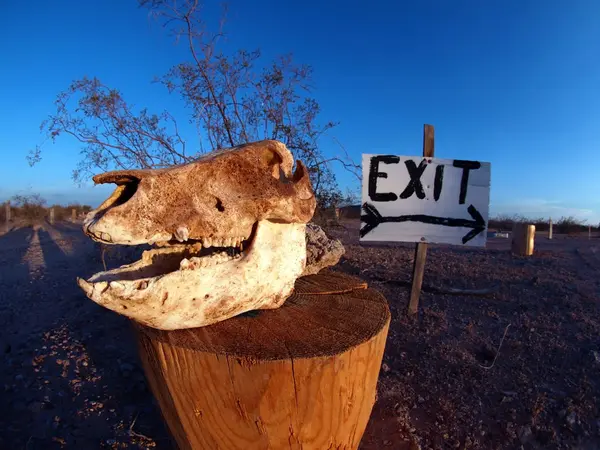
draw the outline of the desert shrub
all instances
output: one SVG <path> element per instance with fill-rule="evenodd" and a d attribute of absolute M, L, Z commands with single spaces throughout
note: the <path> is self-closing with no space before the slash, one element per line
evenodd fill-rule
<path fill-rule="evenodd" d="M 515 215 L 511 216 L 507 215 L 500 215 L 489 219 L 488 227 L 490 230 L 505 231 L 510 231 L 514 223 L 529 223 L 535 225 L 537 231 L 549 231 L 549 220 L 544 218 L 536 218 L 538 219 L 529 218 L 519 215 Z M 588 226 L 584 221 L 571 216 L 567 217 L 562 217 L 556 221 L 553 222 L 553 232 L 561 234 L 574 234 L 586 231 L 588 230 Z"/>
<path fill-rule="evenodd" d="M 529 218 L 519 214 L 511 216 L 507 215 L 500 215 L 489 219 L 488 228 L 492 230 L 505 231 L 510 231 L 515 223 L 527 223 L 535 225 L 537 231 L 549 231 L 549 219 L 543 218 Z M 557 232 L 561 232 L 557 230 L 555 224 L 554 229 Z"/>
<path fill-rule="evenodd" d="M 14 206 L 14 217 L 22 220 L 29 224 L 31 224 L 43 221 L 47 214 L 47 210 L 45 206 L 46 202 L 39 194 L 30 194 L 26 195 L 16 195 L 10 199 Z"/>
<path fill-rule="evenodd" d="M 503 231 L 510 231 L 512 228 L 514 223 L 522 223 L 530 221 L 526 217 L 519 215 L 515 215 L 511 216 L 507 215 L 499 215 L 489 219 L 488 224 L 488 229 L 492 230 Z"/>
<path fill-rule="evenodd" d="M 361 205 L 350 205 L 344 206 L 339 208 L 339 215 L 340 219 L 360 219 L 362 214 Z"/>
<path fill-rule="evenodd" d="M 318 206 L 314 213 L 313 217 L 311 221 L 318 225 L 322 228 L 327 229 L 339 225 L 339 220 L 338 216 L 336 212 L 336 207 L 319 208 Z"/>
<path fill-rule="evenodd" d="M 54 204 L 56 205 L 52 205 L 49 209 L 54 209 L 54 217 L 55 221 L 61 221 L 66 219 L 70 216 L 67 213 L 67 212 L 63 206 Z"/>
<path fill-rule="evenodd" d="M 588 226 L 585 222 L 585 220 L 580 220 L 572 216 L 567 217 L 562 217 L 554 224 L 553 228 L 557 233 L 566 234 L 574 234 L 586 231 L 588 230 Z"/>
<path fill-rule="evenodd" d="M 66 206 L 55 204 L 46 208 L 46 200 L 42 198 L 39 194 L 29 194 L 25 195 L 16 195 L 11 198 L 11 216 L 12 220 L 18 220 L 30 225 L 35 223 L 39 223 L 50 217 L 50 209 L 54 209 L 54 215 L 55 221 L 70 220 L 72 208 L 76 210 L 78 215 L 83 212 L 86 213 L 91 210 L 91 206 L 87 205 L 81 205 L 77 203 L 73 203 Z M 5 202 L 0 207 L 0 223 L 6 222 L 5 209 Z"/>
<path fill-rule="evenodd" d="M 72 216 L 72 210 L 75 209 L 78 216 L 81 212 L 86 213 L 91 210 L 91 206 L 87 205 L 81 205 L 77 203 L 73 203 L 65 206 L 61 205 L 55 204 L 50 207 L 54 209 L 54 216 L 56 221 L 70 220 Z"/>
<path fill-rule="evenodd" d="M 539 218 L 530 220 L 531 224 L 535 225 L 536 231 L 548 231 L 549 229 L 549 219 L 542 218 Z"/>

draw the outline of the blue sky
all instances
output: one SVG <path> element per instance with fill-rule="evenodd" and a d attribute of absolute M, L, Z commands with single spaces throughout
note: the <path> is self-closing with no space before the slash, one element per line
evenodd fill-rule
<path fill-rule="evenodd" d="M 333 138 L 341 141 L 357 162 L 361 153 L 392 153 L 402 155 L 419 155 L 422 147 L 422 127 L 425 122 L 435 125 L 437 157 L 489 161 L 492 166 L 491 212 L 546 216 L 574 215 L 597 224 L 600 220 L 600 205 L 597 151 L 600 139 L 600 3 L 593 0 L 561 1 L 488 1 L 474 0 L 401 2 L 395 1 L 309 1 L 296 2 L 231 0 L 227 30 L 231 47 L 261 48 L 265 59 L 292 51 L 296 61 L 314 66 L 315 95 L 322 105 L 322 119 L 341 122 L 322 142 L 325 153 L 339 152 Z M 30 169 L 25 158 L 28 150 L 42 141 L 38 124 L 53 111 L 53 98 L 73 80 L 88 75 L 116 88 L 132 103 L 158 111 L 168 109 L 184 123 L 188 114 L 179 99 L 151 80 L 188 56 L 182 46 L 175 45 L 163 28 L 132 0 L 77 1 L 63 0 L 56 2 L 2 2 L 0 6 L 0 49 L 2 56 L 0 101 L 1 201 L 17 193 L 38 192 L 52 202 L 80 201 L 96 205 L 108 194 L 107 187 L 77 186 L 71 181 L 71 172 L 79 158 L 77 143 L 64 137 L 45 147 L 42 163 Z M 218 8 L 214 2 L 207 2 L 207 20 L 216 20 Z M 340 183 L 351 186 L 357 181 L 337 168 Z M 190 143 L 198 137 L 187 136 Z"/>

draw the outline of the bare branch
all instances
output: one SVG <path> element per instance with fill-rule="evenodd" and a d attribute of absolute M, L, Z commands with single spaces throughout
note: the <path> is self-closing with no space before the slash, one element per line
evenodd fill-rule
<path fill-rule="evenodd" d="M 312 67 L 294 62 L 292 55 L 284 55 L 270 62 L 260 61 L 261 51 L 240 49 L 233 52 L 222 50 L 226 13 L 211 31 L 204 20 L 200 2 L 196 0 L 138 0 L 141 6 L 148 8 L 151 15 L 162 20 L 162 25 L 175 40 L 184 43 L 187 57 L 156 80 L 171 93 L 179 94 L 190 109 L 190 120 L 201 134 L 197 148 L 190 151 L 174 117 L 166 111 L 157 115 L 127 103 L 119 91 L 107 87 L 96 78 L 75 80 L 65 91 L 58 94 L 55 101 L 56 111 L 40 126 L 48 141 L 64 134 L 83 144 L 82 156 L 73 173 L 76 180 L 95 170 L 107 170 L 111 168 L 166 167 L 191 161 L 193 155 L 209 150 L 237 145 L 250 141 L 271 138 L 283 141 L 297 159 L 305 161 L 321 208 L 331 206 L 345 199 L 338 187 L 331 165 L 337 165 L 360 179 L 360 166 L 353 161 L 341 143 L 335 139 L 342 150 L 342 154 L 324 155 L 319 144 L 324 135 L 338 124 L 331 122 L 319 123 L 320 105 L 310 94 L 312 86 Z M 28 161 L 35 165 L 41 158 L 42 144 L 29 152 Z"/>

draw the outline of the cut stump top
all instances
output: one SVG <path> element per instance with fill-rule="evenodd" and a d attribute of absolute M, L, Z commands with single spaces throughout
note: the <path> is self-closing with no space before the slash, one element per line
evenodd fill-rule
<path fill-rule="evenodd" d="M 209 326 L 191 329 L 164 331 L 136 324 L 137 329 L 149 338 L 172 346 L 257 360 L 277 360 L 293 358 L 308 358 L 337 355 L 365 342 L 379 333 L 390 320 L 390 313 L 386 299 L 380 293 L 367 287 L 366 283 L 360 279 L 336 272 L 324 272 L 300 278 L 296 281 L 294 294 L 278 309 L 253 311 Z"/>

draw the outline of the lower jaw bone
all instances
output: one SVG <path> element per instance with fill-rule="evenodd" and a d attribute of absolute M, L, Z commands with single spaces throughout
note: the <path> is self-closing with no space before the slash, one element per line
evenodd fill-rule
<path fill-rule="evenodd" d="M 261 221 L 257 225 L 255 236 L 247 252 L 241 258 L 210 266 L 189 270 L 178 270 L 164 275 L 136 280 L 117 280 L 119 270 L 98 273 L 86 281 L 78 278 L 78 283 L 90 299 L 105 307 L 150 327 L 166 330 L 193 328 L 212 324 L 251 310 L 279 308 L 292 293 L 295 281 L 304 271 L 306 258 L 305 224 L 285 224 Z"/>

